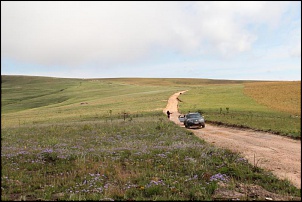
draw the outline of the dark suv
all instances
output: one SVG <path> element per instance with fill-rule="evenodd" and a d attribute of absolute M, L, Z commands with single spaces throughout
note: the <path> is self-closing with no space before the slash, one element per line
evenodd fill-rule
<path fill-rule="evenodd" d="M 196 112 L 197 113 L 189 113 L 185 115 L 184 120 L 184 124 L 186 128 L 189 128 L 193 126 L 195 127 L 202 128 L 200 127 L 204 128 L 205 126 L 205 122 L 204 118 L 201 114 Z"/>

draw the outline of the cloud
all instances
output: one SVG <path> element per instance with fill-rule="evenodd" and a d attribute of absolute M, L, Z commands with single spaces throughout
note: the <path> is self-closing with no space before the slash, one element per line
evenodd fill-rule
<path fill-rule="evenodd" d="M 297 26 L 297 29 L 293 30 L 290 34 L 288 46 L 290 56 L 294 57 L 298 57 L 301 58 L 301 26 Z"/>
<path fill-rule="evenodd" d="M 278 26 L 281 17 L 284 13 L 289 3 L 285 2 L 201 2 L 109 2 L 98 1 L 94 2 L 89 1 L 37 2 L 18 2 L 1 1 L 1 43 L 2 57 L 11 58 L 15 60 L 49 66 L 58 65 L 73 66 L 93 65 L 102 67 L 124 63 L 129 64 L 141 61 L 155 59 L 166 52 L 173 52 L 187 56 L 216 55 L 220 57 L 231 57 L 239 53 L 249 51 L 258 37 L 256 33 L 249 29 L 250 24 L 260 24 L 268 26 L 273 29 Z M 292 46 L 291 55 L 301 55 L 300 47 Z"/>

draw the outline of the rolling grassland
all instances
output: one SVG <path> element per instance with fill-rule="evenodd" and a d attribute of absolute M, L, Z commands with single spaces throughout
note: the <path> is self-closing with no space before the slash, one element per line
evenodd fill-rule
<path fill-rule="evenodd" d="M 177 126 L 168 120 L 162 112 L 171 94 L 183 90 L 190 90 L 181 96 L 180 110 L 184 111 L 202 109 L 208 119 L 222 121 L 221 117 L 228 117 L 225 107 L 237 118 L 237 114 L 253 114 L 252 120 L 259 116 L 275 115 L 289 117 L 285 112 L 272 111 L 252 98 L 244 94 L 244 86 L 248 81 L 218 81 L 215 85 L 215 80 L 161 79 L 67 79 L 40 77 L 14 76 L 5 76 L 1 75 L 1 200 L 6 201 L 15 200 L 150 200 L 263 200 L 270 198 L 277 200 L 301 200 L 301 190 L 292 185 L 289 181 L 277 179 L 273 174 L 247 162 L 242 156 L 225 149 L 219 149 L 208 144 L 185 129 Z M 227 198 L 219 198 L 218 192 L 234 193 Z M 219 108 L 223 108 L 221 114 Z"/>
<path fill-rule="evenodd" d="M 274 109 L 288 113 L 294 115 L 301 116 L 301 81 L 293 81 L 291 82 L 271 82 L 247 83 L 245 84 L 244 93 L 251 97 L 259 103 L 268 107 Z"/>
<path fill-rule="evenodd" d="M 301 106 L 301 93 L 298 92 L 301 87 L 299 82 L 290 83 L 291 86 L 288 86 L 288 82 L 276 82 L 272 84 L 271 82 L 254 82 L 252 83 L 233 84 L 223 85 L 202 85 L 198 87 L 194 87 L 184 94 L 179 97 L 182 102 L 179 103 L 179 108 L 181 113 L 186 113 L 189 111 L 200 111 L 205 117 L 207 121 L 213 123 L 239 127 L 249 128 L 276 133 L 276 134 L 283 135 L 297 139 L 301 139 L 301 118 L 300 114 Z M 283 93 L 283 95 L 278 95 L 278 92 L 270 89 L 282 89 L 279 94 Z M 286 106 L 290 107 L 287 110 Z"/>
<path fill-rule="evenodd" d="M 40 123 L 57 123 L 69 121 L 98 120 L 120 116 L 125 113 L 137 116 L 144 114 L 146 112 L 152 112 L 156 114 L 161 113 L 166 104 L 168 98 L 171 94 L 179 89 L 179 87 L 133 85 L 110 81 L 102 79 L 96 80 L 47 78 L 41 77 L 25 77 L 27 80 L 22 77 L 6 76 L 2 77 L 2 98 L 1 123 L 2 127 L 13 126 L 19 126 Z"/>

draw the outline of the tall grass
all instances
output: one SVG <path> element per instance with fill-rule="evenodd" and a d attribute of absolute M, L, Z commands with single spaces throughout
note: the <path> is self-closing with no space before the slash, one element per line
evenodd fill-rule
<path fill-rule="evenodd" d="M 264 105 L 259 104 L 256 100 L 244 93 L 245 84 L 233 84 L 231 85 L 208 85 L 192 88 L 187 92 L 183 94 L 179 97 L 182 102 L 179 103 L 179 108 L 182 113 L 186 113 L 189 111 L 200 111 L 205 117 L 206 121 L 219 124 L 225 124 L 233 126 L 246 127 L 254 129 L 272 132 L 277 134 L 284 135 L 294 138 L 299 139 L 301 138 L 301 117 L 273 109 Z M 299 108 L 299 102 L 295 102 L 291 105 L 296 107 L 296 113 Z M 299 97 L 299 94 L 295 94 L 295 97 Z M 274 107 L 278 105 L 278 103 L 274 103 Z M 278 85 L 282 86 L 282 82 Z"/>
<path fill-rule="evenodd" d="M 91 122 L 67 123 L 63 125 L 52 124 L 32 127 L 8 128 L 1 131 L 2 142 L 1 149 L 1 190 L 1 200 L 213 200 L 214 193 L 221 183 L 232 191 L 237 184 L 257 184 L 272 192 L 284 195 L 290 195 L 300 197 L 300 192 L 287 181 L 278 180 L 270 173 L 248 164 L 246 160 L 239 155 L 226 150 L 216 148 L 207 144 L 186 130 L 178 127 L 161 115 L 150 117 L 128 119 L 114 119 L 110 121 L 102 120 Z M 250 195 L 240 197 L 241 200 L 251 200 Z"/>
<path fill-rule="evenodd" d="M 290 196 L 301 197 L 300 190 L 291 185 L 288 181 L 279 180 L 270 173 L 250 164 L 238 154 L 211 146 L 184 129 L 167 120 L 162 111 L 171 95 L 176 92 L 189 89 L 187 93 L 181 95 L 180 109 L 183 111 L 203 109 L 207 120 L 218 120 L 229 113 L 236 117 L 245 117 L 241 114 L 252 113 L 253 119 L 262 113 L 266 116 L 270 114 L 280 116 L 279 112 L 271 111 L 243 93 L 243 81 L 171 79 L 66 79 L 39 77 L 2 76 L 1 115 L 1 200 L 10 200 L 215 200 L 215 192 L 221 188 L 231 192 L 243 185 L 256 184 L 271 192 L 280 194 L 288 200 Z M 248 191 L 240 196 L 240 200 L 265 200 L 262 196 L 254 196 L 252 191 Z M 211 85 L 216 82 L 224 85 Z M 228 107 L 228 113 L 223 109 Z M 221 114 L 218 108 L 223 108 Z"/>
<path fill-rule="evenodd" d="M 301 116 L 301 81 L 294 81 L 290 82 L 268 82 L 262 83 L 264 82 L 254 83 L 245 83 L 244 93 L 249 96 L 255 99 L 259 103 L 271 108 L 291 114 Z"/>

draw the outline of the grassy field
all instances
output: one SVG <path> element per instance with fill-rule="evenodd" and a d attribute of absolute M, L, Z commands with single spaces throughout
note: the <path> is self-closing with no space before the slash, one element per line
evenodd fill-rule
<path fill-rule="evenodd" d="M 219 120 L 219 116 L 228 116 L 225 107 L 229 108 L 229 113 L 254 113 L 253 119 L 260 111 L 265 115 L 272 113 L 281 114 L 276 111 L 272 111 L 252 98 L 244 94 L 244 86 L 248 81 L 219 81 L 203 79 L 90 79 L 66 79 L 39 77 L 2 76 L 1 97 L 1 200 L 165 200 L 220 200 L 219 191 L 232 193 L 236 191 L 242 193 L 235 199 L 246 200 L 264 200 L 267 196 L 255 194 L 250 187 L 261 186 L 263 190 L 271 191 L 271 196 L 277 196 L 282 200 L 301 200 L 301 190 L 294 187 L 287 181 L 278 179 L 270 173 L 250 164 L 238 154 L 211 146 L 184 129 L 167 120 L 161 110 L 166 106 L 168 98 L 174 93 L 183 90 L 190 90 L 181 96 L 182 102 L 180 106 L 182 111 L 200 109 L 200 100 L 204 100 L 202 96 L 206 93 L 207 102 L 202 104 L 207 119 Z M 223 107 L 222 113 L 217 112 L 217 108 Z M 225 99 L 226 105 L 222 105 L 221 98 Z M 239 187 L 248 189 L 240 192 Z M 233 198 L 224 198 L 225 201 Z"/>
<path fill-rule="evenodd" d="M 278 134 L 288 136 L 297 139 L 301 139 L 301 106 L 301 89 L 300 82 L 296 82 L 290 83 L 291 87 L 286 86 L 289 82 L 279 82 L 275 83 L 267 82 L 255 82 L 253 83 L 248 83 L 221 85 L 204 85 L 192 88 L 187 92 L 181 95 L 179 98 L 182 102 L 179 103 L 180 112 L 184 113 L 196 111 L 200 111 L 204 115 L 207 122 L 242 127 L 271 132 Z M 278 86 L 282 93 L 279 94 L 275 91 L 269 91 L 274 87 Z"/>
<path fill-rule="evenodd" d="M 301 116 L 301 81 L 295 81 L 293 82 L 268 82 L 262 83 L 264 82 L 254 83 L 247 83 L 244 90 L 245 94 L 253 98 L 259 103 L 274 109 L 288 113 L 294 115 Z"/>
<path fill-rule="evenodd" d="M 2 77 L 2 96 L 1 123 L 2 127 L 24 125 L 40 123 L 47 123 L 67 121 L 90 120 L 97 120 L 101 118 L 109 118 L 115 116 L 120 116 L 125 113 L 130 113 L 134 116 L 142 115 L 146 112 L 151 111 L 155 113 L 162 112 L 162 109 L 166 106 L 169 96 L 176 91 L 181 90 L 180 87 L 137 85 L 126 84 L 122 82 L 116 82 L 105 79 L 93 80 L 48 78 L 38 77 L 30 77 L 26 79 L 22 77 Z"/>

